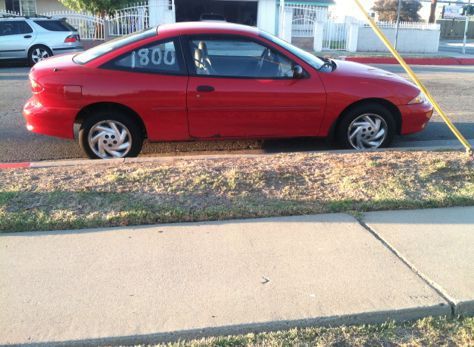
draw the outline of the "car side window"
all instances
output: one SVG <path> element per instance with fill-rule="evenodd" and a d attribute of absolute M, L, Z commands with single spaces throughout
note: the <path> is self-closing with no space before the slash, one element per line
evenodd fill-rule
<path fill-rule="evenodd" d="M 29 25 L 24 21 L 4 21 L 0 22 L 0 36 L 16 35 L 32 33 L 33 31 Z"/>
<path fill-rule="evenodd" d="M 1 21 L 0 24 L 0 36 L 16 35 L 16 30 L 15 25 L 13 21 Z"/>
<path fill-rule="evenodd" d="M 229 38 L 207 37 L 192 37 L 189 41 L 189 46 L 196 75 L 202 75 L 224 77 L 265 78 L 271 79 L 288 78 L 293 78 L 293 63 L 290 59 L 271 48 L 265 46 L 252 40 L 241 37 Z"/>
<path fill-rule="evenodd" d="M 17 21 L 17 26 L 18 34 L 25 34 L 32 33 L 33 31 L 29 24 L 25 21 Z"/>
<path fill-rule="evenodd" d="M 184 65 L 182 61 L 181 56 L 178 49 L 179 47 L 176 40 L 170 40 L 170 41 L 155 43 L 144 46 L 133 50 L 105 64 L 103 67 L 109 69 L 123 70 L 133 72 L 164 73 L 162 74 L 183 74 Z"/>

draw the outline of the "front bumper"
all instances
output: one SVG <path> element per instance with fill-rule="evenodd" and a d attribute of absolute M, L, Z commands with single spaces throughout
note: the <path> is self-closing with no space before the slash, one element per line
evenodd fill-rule
<path fill-rule="evenodd" d="M 74 139 L 74 123 L 78 110 L 67 108 L 47 107 L 38 102 L 34 96 L 28 100 L 23 109 L 23 115 L 26 121 L 26 126 L 28 130 L 36 133 L 63 138 Z"/>
<path fill-rule="evenodd" d="M 422 131 L 430 120 L 433 114 L 433 106 L 427 102 L 422 104 L 404 105 L 398 107 L 401 113 L 402 120 L 402 124 L 400 134 L 402 135 L 406 135 Z"/>

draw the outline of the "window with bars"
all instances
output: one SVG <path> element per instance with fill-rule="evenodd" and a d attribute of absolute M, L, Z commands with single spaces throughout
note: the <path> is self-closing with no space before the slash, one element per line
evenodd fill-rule
<path fill-rule="evenodd" d="M 5 1 L 6 9 L 7 11 L 16 12 L 21 14 L 22 15 L 27 16 L 31 16 L 36 14 L 36 0 L 7 0 Z"/>

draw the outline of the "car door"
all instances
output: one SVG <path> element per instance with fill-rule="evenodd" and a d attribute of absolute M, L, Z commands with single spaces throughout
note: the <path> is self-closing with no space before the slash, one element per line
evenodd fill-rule
<path fill-rule="evenodd" d="M 27 50 L 34 38 L 34 34 L 32 29 L 25 20 L 8 20 L 6 21 L 0 21 L 0 57 L 4 59 L 27 58 Z"/>
<path fill-rule="evenodd" d="M 236 137 L 289 137 L 317 135 L 323 117 L 326 100 L 326 93 L 318 76 L 312 76 L 307 72 L 303 78 L 294 78 L 294 67 L 296 63 L 280 52 L 256 39 L 242 36 L 216 35 L 198 35 L 187 37 L 183 45 L 187 47 L 188 60 L 190 67 L 190 76 L 187 91 L 187 102 L 190 133 L 192 137 L 201 138 Z"/>
<path fill-rule="evenodd" d="M 97 96 L 99 100 L 107 100 L 126 105 L 138 113 L 146 126 L 148 138 L 153 141 L 164 140 L 182 140 L 189 139 L 188 126 L 186 112 L 186 88 L 188 80 L 188 76 L 180 47 L 179 40 L 174 38 L 163 40 L 155 41 L 133 49 L 102 65 L 95 77 L 95 83 L 89 83 L 83 93 Z"/>

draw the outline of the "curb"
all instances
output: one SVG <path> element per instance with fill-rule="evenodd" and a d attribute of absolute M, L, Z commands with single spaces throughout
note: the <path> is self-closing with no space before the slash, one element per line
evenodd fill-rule
<path fill-rule="evenodd" d="M 410 57 L 404 59 L 408 64 L 415 65 L 452 65 L 465 66 L 474 65 L 474 58 L 456 58 L 452 57 L 438 58 L 434 57 L 430 58 L 408 58 Z M 398 62 L 395 58 L 391 57 L 345 57 L 343 60 L 361 63 L 366 64 L 398 64 Z"/>
<path fill-rule="evenodd" d="M 102 165 L 135 164 L 146 163 L 167 163 L 184 160 L 210 160 L 242 158 L 257 158 L 263 156 L 275 156 L 283 154 L 293 154 L 298 153 L 303 154 L 319 154 L 323 153 L 332 154 L 343 154 L 358 153 L 361 151 L 348 149 L 333 150 L 307 151 L 291 152 L 261 153 L 263 152 L 251 153 L 218 154 L 181 155 L 165 156 L 160 157 L 156 156 L 149 156 L 129 158 L 92 160 L 90 159 L 73 159 L 53 160 L 37 161 L 39 162 L 0 163 L 0 170 L 17 169 L 39 169 L 44 168 L 67 167 L 83 166 L 88 167 Z M 418 146 L 408 147 L 386 148 L 376 150 L 366 151 L 370 153 L 391 152 L 431 151 L 437 151 L 441 150 L 452 151 L 463 151 L 463 145 L 451 145 Z"/>

